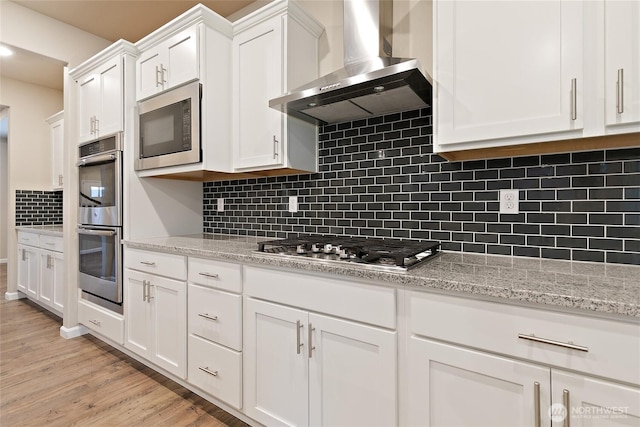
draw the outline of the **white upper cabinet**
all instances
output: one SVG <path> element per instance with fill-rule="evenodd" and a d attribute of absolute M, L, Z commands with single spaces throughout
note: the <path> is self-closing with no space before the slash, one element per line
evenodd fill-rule
<path fill-rule="evenodd" d="M 581 2 L 568 2 L 557 0 L 544 2 L 442 1 L 436 4 L 435 94 L 434 98 L 435 112 L 437 118 L 435 135 L 438 148 L 446 150 L 452 144 L 573 130 L 583 128 L 582 88 L 583 84 L 583 10 Z M 510 144 L 506 141 L 496 144 Z"/>
<path fill-rule="evenodd" d="M 291 2 L 281 1 L 265 7 L 234 23 L 233 56 L 233 129 L 234 165 L 236 171 L 244 172 L 286 168 L 303 171 L 317 171 L 317 130 L 315 126 L 284 114 L 268 106 L 269 100 L 317 78 L 318 74 L 317 40 L 323 30 L 321 25 Z"/>
<path fill-rule="evenodd" d="M 51 180 L 52 190 L 62 190 L 64 181 L 63 165 L 64 137 L 64 112 L 60 111 L 47 119 L 50 129 L 50 134 L 51 150 L 52 154 L 51 159 L 52 165 Z"/>
<path fill-rule="evenodd" d="M 640 122 L 640 4 L 636 1 L 624 1 L 606 0 L 604 4 L 605 26 L 605 104 L 606 124 L 608 132 L 616 132 L 616 128 L 620 125 Z"/>
<path fill-rule="evenodd" d="M 77 123 L 77 142 L 81 143 L 124 130 L 124 99 L 125 85 L 124 81 L 126 57 L 133 58 L 135 54 L 135 48 L 131 43 L 120 40 L 76 68 L 70 71 L 70 75 L 77 83 L 76 99 Z"/>
<path fill-rule="evenodd" d="M 140 100 L 179 85 L 199 78 L 199 57 L 198 28 L 196 24 L 185 30 L 181 31 L 142 53 L 136 61 L 136 99 Z"/>
<path fill-rule="evenodd" d="M 556 149 L 571 150 L 571 139 L 602 136 L 606 134 L 640 132 L 640 107 L 638 23 L 640 16 L 638 2 L 601 0 L 593 1 L 566 1 L 562 0 L 505 2 L 504 1 L 438 1 L 434 3 L 434 151 L 450 159 L 474 158 L 468 151 L 478 149 L 494 149 L 493 153 L 514 154 L 505 150 L 518 144 L 522 154 L 535 154 L 536 146 L 528 144 L 566 140 L 567 144 L 556 144 Z M 633 145 L 632 138 L 604 142 L 590 141 L 589 149 Z M 478 151 L 480 157 L 487 152 Z"/>

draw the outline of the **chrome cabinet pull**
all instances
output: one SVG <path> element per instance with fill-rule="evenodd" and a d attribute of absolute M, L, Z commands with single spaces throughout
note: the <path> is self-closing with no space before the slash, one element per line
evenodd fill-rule
<path fill-rule="evenodd" d="M 278 155 L 277 149 L 278 141 L 275 135 L 273 135 L 273 159 L 276 159 Z"/>
<path fill-rule="evenodd" d="M 58 176 L 58 185 L 61 186 L 63 185 L 63 176 L 64 175 L 60 174 Z"/>
<path fill-rule="evenodd" d="M 99 120 L 96 118 L 94 118 L 95 128 L 95 134 L 98 135 L 99 133 Z"/>
<path fill-rule="evenodd" d="M 541 427 L 540 404 L 540 383 L 538 382 L 534 382 L 534 426 L 537 427 Z"/>
<path fill-rule="evenodd" d="M 300 331 L 303 326 L 300 321 L 301 320 L 297 320 L 296 323 L 296 329 L 297 335 L 296 340 L 297 350 L 297 354 L 300 354 L 301 352 L 301 348 L 303 345 L 303 343 L 301 343 L 301 335 Z"/>
<path fill-rule="evenodd" d="M 94 134 L 95 130 L 94 132 L 94 116 L 91 116 L 90 119 L 90 134 Z"/>
<path fill-rule="evenodd" d="M 155 266 L 155 262 L 145 261 L 140 261 L 141 264 L 148 266 Z"/>
<path fill-rule="evenodd" d="M 623 95 L 624 97 L 623 89 L 624 91 L 623 80 L 623 68 L 618 69 L 618 73 L 616 85 L 616 106 L 618 115 L 624 113 L 624 100 Z"/>
<path fill-rule="evenodd" d="M 571 411 L 569 405 L 570 407 L 570 397 L 569 390 L 565 389 L 563 391 L 563 404 L 565 408 L 566 414 L 564 421 L 564 427 L 570 427 L 570 417 Z"/>
<path fill-rule="evenodd" d="M 51 269 L 52 268 L 51 263 L 51 255 L 47 255 L 47 260 L 46 267 L 47 269 Z"/>
<path fill-rule="evenodd" d="M 212 371 L 207 367 L 199 367 L 198 369 L 206 373 L 215 377 L 219 376 L 218 375 L 218 371 Z"/>
<path fill-rule="evenodd" d="M 162 76 L 162 80 L 161 82 L 164 87 L 164 84 L 167 83 L 167 78 L 166 80 L 165 74 L 168 70 L 162 65 L 161 66 Z"/>
<path fill-rule="evenodd" d="M 577 92 L 576 88 L 577 82 L 576 78 L 572 78 L 574 79 L 571 79 L 571 119 L 576 121 L 577 117 Z"/>
<path fill-rule="evenodd" d="M 312 358 L 312 353 L 315 348 L 316 347 L 312 345 L 312 334 L 314 330 L 315 332 L 315 328 L 313 328 L 311 323 L 309 323 L 308 332 L 308 358 Z"/>
<path fill-rule="evenodd" d="M 147 281 L 145 280 L 142 281 L 143 289 L 143 302 L 146 302 L 147 296 Z"/>
<path fill-rule="evenodd" d="M 160 86 L 161 82 L 160 83 L 160 78 L 159 78 L 161 71 L 159 67 L 159 66 L 156 65 L 155 70 L 156 84 L 156 88 Z"/>
<path fill-rule="evenodd" d="M 567 343 L 559 341 L 543 338 L 537 337 L 534 335 L 518 334 L 518 338 L 552 345 L 579 351 L 588 352 L 588 347 L 574 344 L 571 342 L 567 342 Z"/>
<path fill-rule="evenodd" d="M 199 313 L 198 316 L 202 317 L 209 320 L 216 321 L 218 320 L 218 316 L 214 316 L 210 315 L 207 313 Z"/>
<path fill-rule="evenodd" d="M 98 320 L 89 320 L 89 322 L 99 327 L 101 326 L 101 322 Z"/>
<path fill-rule="evenodd" d="M 22 256 L 22 261 L 26 261 L 26 252 L 24 248 L 22 250 L 21 248 Z"/>
<path fill-rule="evenodd" d="M 201 272 L 198 274 L 206 277 L 211 278 L 217 279 L 218 277 L 219 279 L 219 275 L 214 273 Z"/>

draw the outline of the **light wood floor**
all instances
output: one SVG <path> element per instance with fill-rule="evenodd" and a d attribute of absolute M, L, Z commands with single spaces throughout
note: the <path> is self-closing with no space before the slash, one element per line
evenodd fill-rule
<path fill-rule="evenodd" d="M 27 300 L 9 301 L 4 299 L 6 288 L 6 263 L 0 266 L 0 426 L 128 426 L 246 426 L 243 422 L 179 385 L 97 339 L 89 335 L 69 340 L 63 339 L 59 334 L 61 319 Z"/>

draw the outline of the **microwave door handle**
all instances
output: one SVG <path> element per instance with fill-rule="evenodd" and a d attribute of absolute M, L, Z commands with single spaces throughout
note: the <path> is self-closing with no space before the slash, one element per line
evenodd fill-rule
<path fill-rule="evenodd" d="M 94 235 L 101 236 L 105 236 L 110 237 L 116 235 L 116 231 L 114 230 L 101 230 L 95 229 L 77 228 L 77 233 L 80 234 Z"/>
<path fill-rule="evenodd" d="M 99 155 L 92 157 L 89 159 L 83 159 L 77 162 L 75 166 L 81 167 L 98 164 L 110 162 L 116 160 L 116 154 L 106 154 L 104 155 Z"/>

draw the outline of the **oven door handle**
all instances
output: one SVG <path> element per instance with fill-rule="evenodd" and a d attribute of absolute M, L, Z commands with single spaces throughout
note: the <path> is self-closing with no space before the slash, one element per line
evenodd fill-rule
<path fill-rule="evenodd" d="M 77 232 L 80 234 L 95 235 L 102 236 L 106 236 L 108 237 L 116 235 L 117 232 L 115 230 L 111 230 L 91 229 L 77 227 Z"/>
<path fill-rule="evenodd" d="M 110 162 L 115 161 L 117 157 L 114 153 L 110 154 L 106 154 L 93 156 L 89 159 L 85 158 L 77 162 L 75 166 L 81 167 Z"/>

